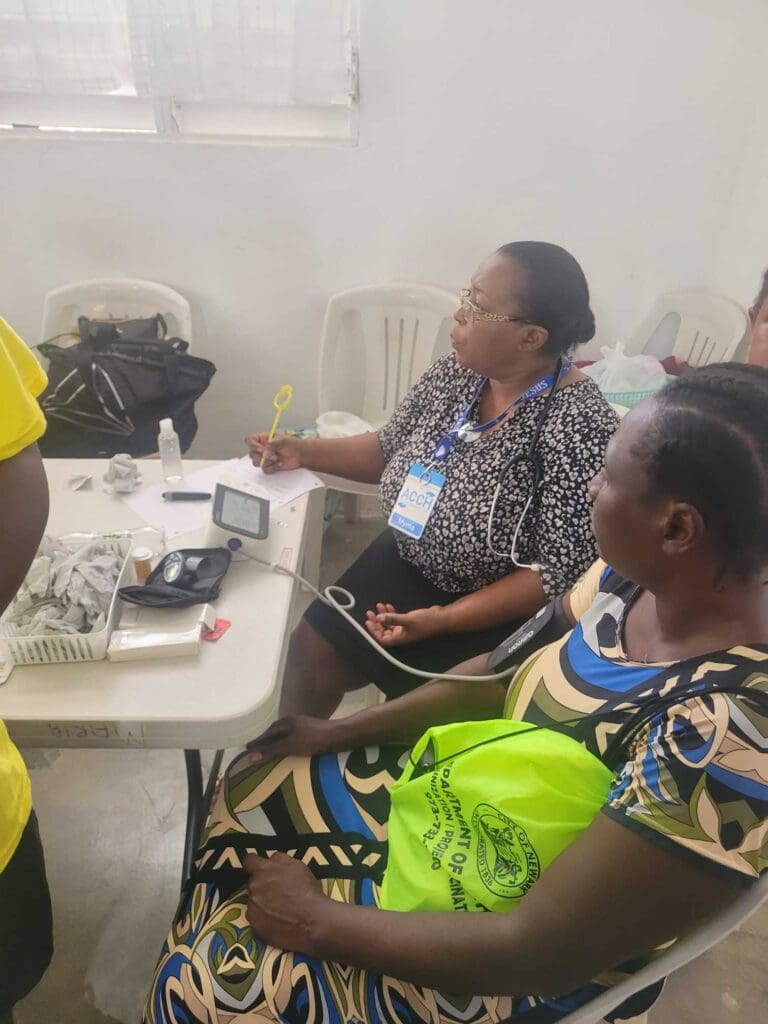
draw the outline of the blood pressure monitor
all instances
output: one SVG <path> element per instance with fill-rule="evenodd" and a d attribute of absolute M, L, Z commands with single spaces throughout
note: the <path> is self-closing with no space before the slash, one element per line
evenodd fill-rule
<path fill-rule="evenodd" d="M 270 503 L 266 491 L 257 485 L 236 477 L 222 477 L 216 485 L 213 502 L 212 519 L 206 537 L 207 545 L 213 547 L 227 547 L 234 552 L 241 549 L 257 554 L 263 548 L 257 542 L 263 541 L 269 534 Z"/>

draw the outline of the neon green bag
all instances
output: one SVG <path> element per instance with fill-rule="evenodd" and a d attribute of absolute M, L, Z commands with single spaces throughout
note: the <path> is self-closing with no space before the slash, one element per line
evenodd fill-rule
<path fill-rule="evenodd" d="M 514 908 L 543 871 L 592 822 L 604 802 L 614 776 L 611 770 L 573 738 L 529 723 L 495 720 L 442 726 L 428 730 L 412 749 L 408 766 L 391 791 L 392 802 L 388 828 L 388 861 L 380 894 L 380 904 L 384 909 L 404 911 L 508 911 Z"/>

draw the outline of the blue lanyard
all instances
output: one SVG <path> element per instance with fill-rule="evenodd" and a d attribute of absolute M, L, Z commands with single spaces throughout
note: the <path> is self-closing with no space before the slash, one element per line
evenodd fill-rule
<path fill-rule="evenodd" d="M 508 415 L 513 408 L 534 398 L 556 385 L 557 381 L 570 369 L 571 360 L 562 360 L 553 374 L 546 375 L 530 387 L 495 418 L 482 424 L 473 424 L 468 422 L 469 413 L 477 402 L 488 379 L 487 377 L 482 378 L 468 406 L 461 412 L 455 425 L 450 432 L 440 439 L 433 455 L 432 462 L 437 463 L 444 461 L 450 452 L 457 438 L 467 443 L 473 442 L 497 425 Z"/>

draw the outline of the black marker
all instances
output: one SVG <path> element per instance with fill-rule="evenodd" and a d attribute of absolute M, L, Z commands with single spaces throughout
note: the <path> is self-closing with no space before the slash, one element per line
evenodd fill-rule
<path fill-rule="evenodd" d="M 211 499 L 212 494 L 208 492 L 202 492 L 170 491 L 168 492 L 163 492 L 162 497 L 167 501 L 205 501 Z"/>

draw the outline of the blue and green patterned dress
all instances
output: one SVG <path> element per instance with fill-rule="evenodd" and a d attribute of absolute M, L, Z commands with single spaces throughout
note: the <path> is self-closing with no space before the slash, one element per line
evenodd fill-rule
<path fill-rule="evenodd" d="M 359 1024 L 494 1024 L 512 1017 L 524 1024 L 551 1022 L 643 965 L 648 957 L 610 971 L 565 998 L 460 997 L 405 983 L 391 977 L 274 948 L 259 941 L 249 927 L 236 837 L 246 837 L 267 855 L 271 848 L 292 851 L 323 876 L 322 885 L 330 897 L 358 904 L 375 905 L 385 848 L 390 789 L 408 755 L 401 748 L 381 747 L 308 758 L 290 757 L 263 765 L 245 751 L 228 768 L 210 814 L 197 861 L 199 879 L 186 890 L 160 956 L 145 1009 L 144 1024 Z M 768 865 L 768 721 L 732 694 L 708 694 L 675 703 L 643 727 L 616 776 L 602 811 L 619 823 L 742 886 L 752 885 Z M 571 604 L 579 623 L 570 634 L 529 658 L 510 684 L 505 715 L 567 732 L 600 756 L 614 733 L 647 699 L 708 680 L 768 690 L 768 645 L 752 645 L 711 653 L 675 664 L 637 664 L 625 658 L 622 645 L 623 620 L 640 589 L 598 562 L 571 592 Z M 625 1013 L 629 1017 L 646 1009 L 640 1000 Z M 349 872 L 352 859 L 369 871 Z"/>

